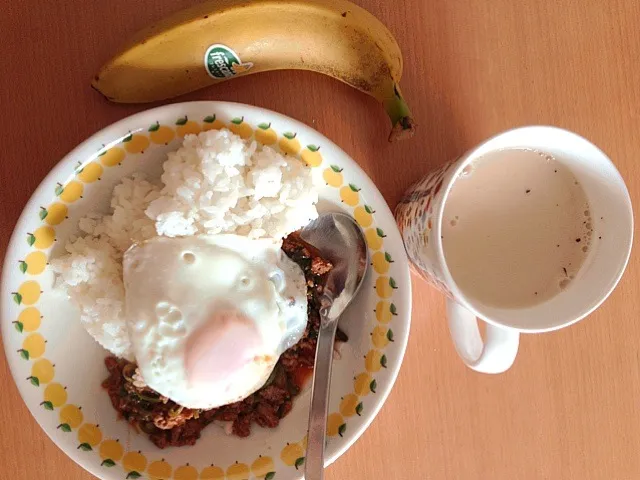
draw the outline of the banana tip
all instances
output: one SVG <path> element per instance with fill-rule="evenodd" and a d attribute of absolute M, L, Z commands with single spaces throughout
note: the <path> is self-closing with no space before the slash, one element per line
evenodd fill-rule
<path fill-rule="evenodd" d="M 399 119 L 394 125 L 388 139 L 390 143 L 391 142 L 395 142 L 399 140 L 403 140 L 411 138 L 414 134 L 416 125 L 412 117 L 408 116 L 404 116 Z"/>
<path fill-rule="evenodd" d="M 93 90 L 94 90 L 106 99 L 113 102 L 115 99 L 107 95 L 99 88 L 98 83 L 99 78 L 96 76 L 93 80 L 90 85 Z"/>

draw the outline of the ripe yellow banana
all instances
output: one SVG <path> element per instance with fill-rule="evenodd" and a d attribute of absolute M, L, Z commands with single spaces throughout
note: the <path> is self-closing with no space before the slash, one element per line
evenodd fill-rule
<path fill-rule="evenodd" d="M 412 136 L 414 125 L 409 109 L 401 95 L 398 84 L 402 73 L 402 57 L 399 47 L 389 30 L 369 12 L 345 0 L 212 0 L 179 12 L 137 33 L 119 53 L 103 66 L 92 82 L 93 86 L 111 101 L 125 103 L 149 102 L 167 99 L 236 77 L 270 70 L 289 69 L 309 70 L 332 76 L 372 96 L 382 103 L 393 124 L 390 140 Z"/>

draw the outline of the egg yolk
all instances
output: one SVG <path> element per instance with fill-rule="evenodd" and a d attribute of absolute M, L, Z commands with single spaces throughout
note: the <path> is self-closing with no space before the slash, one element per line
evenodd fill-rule
<path fill-rule="evenodd" d="M 259 351 L 264 351 L 262 339 L 253 321 L 238 311 L 223 311 L 214 313 L 204 325 L 190 336 L 187 345 L 185 356 L 185 363 L 188 380 L 191 385 L 205 384 L 213 384 L 224 381 L 253 361 Z"/>

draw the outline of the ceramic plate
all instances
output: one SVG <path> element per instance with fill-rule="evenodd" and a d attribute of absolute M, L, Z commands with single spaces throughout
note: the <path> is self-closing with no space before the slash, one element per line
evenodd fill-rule
<path fill-rule="evenodd" d="M 406 346 L 410 322 L 410 279 L 406 254 L 392 214 L 377 188 L 352 159 L 329 140 L 303 124 L 274 112 L 239 104 L 215 102 L 196 102 L 168 105 L 132 116 L 103 129 L 72 151 L 51 172 L 31 197 L 14 231 L 5 260 L 2 287 L 2 333 L 6 354 L 14 379 L 27 406 L 46 433 L 72 459 L 99 478 L 113 480 L 140 478 L 161 479 L 300 480 L 304 464 L 309 396 L 308 390 L 296 399 L 293 409 L 276 430 L 254 427 L 251 436 L 243 439 L 227 435 L 217 425 L 208 426 L 196 446 L 159 450 L 145 436 L 130 429 L 125 421 L 118 420 L 101 382 L 107 375 L 103 362 L 106 353 L 81 327 L 77 312 L 53 287 L 53 275 L 48 266 L 49 258 L 61 254 L 68 237 L 76 232 L 79 218 L 93 211 L 107 212 L 112 190 L 122 177 L 140 171 L 158 179 L 167 151 L 176 150 L 185 134 L 226 127 L 245 138 L 251 138 L 292 155 L 297 155 L 311 167 L 320 187 L 319 211 L 343 211 L 353 216 L 364 229 L 373 262 L 360 293 L 340 322 L 349 339 L 334 364 L 328 425 L 327 463 L 333 462 L 364 432 L 383 404 L 397 376 Z"/>

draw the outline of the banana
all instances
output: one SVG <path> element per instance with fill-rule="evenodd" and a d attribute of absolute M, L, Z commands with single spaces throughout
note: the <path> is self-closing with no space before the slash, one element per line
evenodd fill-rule
<path fill-rule="evenodd" d="M 179 12 L 139 32 L 109 61 L 103 66 L 91 84 L 111 102 L 136 103 L 164 100 L 233 78 L 271 70 L 292 69 L 310 70 L 334 77 L 375 98 L 383 105 L 393 125 L 389 140 L 410 137 L 415 129 L 414 122 L 398 86 L 402 73 L 403 62 L 399 46 L 387 28 L 369 12 L 345 0 L 212 0 Z"/>

